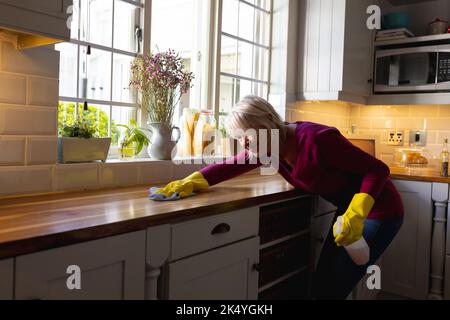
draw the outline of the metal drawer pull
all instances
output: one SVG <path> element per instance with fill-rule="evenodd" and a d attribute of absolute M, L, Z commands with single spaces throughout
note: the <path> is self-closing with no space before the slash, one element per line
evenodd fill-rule
<path fill-rule="evenodd" d="M 231 228 L 231 226 L 230 225 L 226 223 L 223 223 L 218 225 L 212 230 L 211 235 L 224 234 L 230 232 Z"/>

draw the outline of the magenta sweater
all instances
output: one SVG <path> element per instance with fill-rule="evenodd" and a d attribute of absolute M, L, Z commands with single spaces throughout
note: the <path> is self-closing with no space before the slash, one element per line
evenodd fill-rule
<path fill-rule="evenodd" d="M 293 186 L 307 192 L 319 195 L 344 211 L 347 207 L 356 193 L 368 193 L 375 199 L 375 204 L 368 218 L 376 220 L 385 220 L 404 216 L 404 210 L 400 196 L 390 178 L 390 170 L 384 163 L 368 154 L 353 145 L 334 128 L 308 122 L 297 122 L 296 137 L 296 143 L 297 157 L 295 167 L 291 169 L 285 161 L 280 160 L 279 173 Z M 262 166 L 259 162 L 256 164 L 242 163 L 243 158 L 248 158 L 248 152 L 245 150 L 236 156 L 226 160 L 225 164 L 213 164 L 200 171 L 211 186 L 238 176 Z"/>

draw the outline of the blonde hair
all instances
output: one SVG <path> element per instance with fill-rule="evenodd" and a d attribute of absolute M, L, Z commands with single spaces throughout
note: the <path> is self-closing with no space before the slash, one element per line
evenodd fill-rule
<path fill-rule="evenodd" d="M 239 138 L 232 134 L 235 130 L 262 129 L 267 129 L 269 133 L 274 129 L 278 129 L 279 131 L 280 140 L 284 141 L 286 137 L 286 128 L 283 121 L 272 105 L 264 99 L 254 95 L 248 95 L 236 104 L 228 116 L 225 121 L 225 126 L 228 134 L 234 138 Z"/>

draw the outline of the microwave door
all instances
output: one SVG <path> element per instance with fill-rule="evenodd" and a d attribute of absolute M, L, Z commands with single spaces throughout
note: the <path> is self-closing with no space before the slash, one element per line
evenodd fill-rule
<path fill-rule="evenodd" d="M 376 55 L 376 73 L 375 78 L 376 78 L 374 90 L 377 93 L 431 91 L 436 90 L 436 74 L 437 52 L 437 46 L 430 46 L 426 47 L 420 47 L 403 49 L 385 50 L 378 51 Z"/>
<path fill-rule="evenodd" d="M 442 91 L 450 91 L 450 45 L 442 45 L 438 47 L 437 78 L 437 90 Z"/>

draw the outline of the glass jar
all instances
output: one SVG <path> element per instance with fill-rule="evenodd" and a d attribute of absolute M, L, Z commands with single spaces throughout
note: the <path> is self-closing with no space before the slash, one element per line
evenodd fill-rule
<path fill-rule="evenodd" d="M 195 128 L 194 137 L 194 141 L 193 146 L 194 156 L 198 157 L 207 156 L 213 156 L 215 152 L 213 146 L 212 146 L 215 142 L 216 126 L 216 122 L 212 111 L 202 111 L 199 117 Z M 209 146 L 207 154 L 204 154 L 205 150 Z"/>

